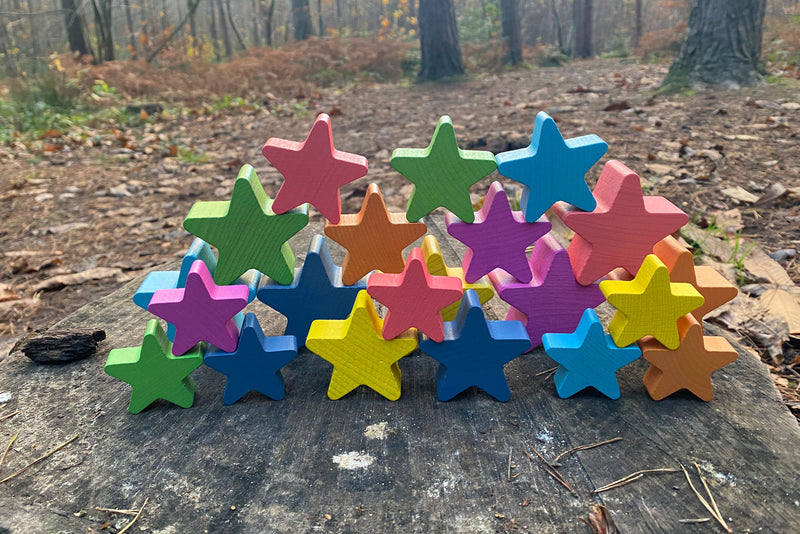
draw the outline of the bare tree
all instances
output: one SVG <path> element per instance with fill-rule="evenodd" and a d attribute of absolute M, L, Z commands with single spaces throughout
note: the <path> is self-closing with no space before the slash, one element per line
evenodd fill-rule
<path fill-rule="evenodd" d="M 309 0 L 292 0 L 291 2 L 293 26 L 294 28 L 294 37 L 295 41 L 305 40 L 313 34 L 310 11 Z"/>
<path fill-rule="evenodd" d="M 112 30 L 112 0 L 91 0 L 95 18 L 96 35 L 98 42 L 98 53 L 96 59 L 98 63 L 115 59 L 115 54 Z"/>
<path fill-rule="evenodd" d="M 575 37 L 574 41 L 573 54 L 577 57 L 587 58 L 593 56 L 592 44 L 593 0 L 574 0 L 573 5 L 574 25 Z"/>
<path fill-rule="evenodd" d="M 224 9 L 223 0 L 217 0 L 218 14 L 218 20 L 222 33 L 222 38 L 225 49 L 225 55 L 228 59 L 232 57 L 232 46 Z"/>
<path fill-rule="evenodd" d="M 521 26 L 518 0 L 501 0 L 502 20 L 502 28 L 503 38 L 507 47 L 507 54 L 504 59 L 504 62 L 516 65 L 522 62 L 522 53 Z"/>
<path fill-rule="evenodd" d="M 67 34 L 70 50 L 82 56 L 90 53 L 84 36 L 83 21 L 76 8 L 75 0 L 61 0 L 61 6 L 64 11 Z"/>
<path fill-rule="evenodd" d="M 461 53 L 459 46 L 453 0 L 420 0 L 418 15 L 421 49 L 421 69 L 418 76 L 423 79 L 433 79 L 464 74 L 464 70 Z"/>
<path fill-rule="evenodd" d="M 642 34 L 642 26 L 643 4 L 642 0 L 635 0 L 635 6 L 634 27 L 631 42 L 631 44 L 634 49 L 637 47 Z"/>

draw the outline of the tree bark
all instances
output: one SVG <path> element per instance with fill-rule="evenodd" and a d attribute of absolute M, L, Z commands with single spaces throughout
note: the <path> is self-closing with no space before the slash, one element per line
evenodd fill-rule
<path fill-rule="evenodd" d="M 218 19 L 222 33 L 222 38 L 225 51 L 225 55 L 228 59 L 232 57 L 232 45 L 224 8 L 223 0 L 217 0 L 218 14 Z"/>
<path fill-rule="evenodd" d="M 212 0 L 208 5 L 210 14 L 209 19 L 209 31 L 216 60 L 219 61 L 222 59 L 221 55 L 219 51 L 219 41 L 216 20 L 216 12 L 215 7 Z"/>
<path fill-rule="evenodd" d="M 563 31 L 561 23 L 560 18 L 555 0 L 551 0 L 550 7 L 551 5 L 551 12 L 553 16 L 556 29 L 557 40 L 559 49 L 560 52 L 568 56 L 568 52 L 566 48 L 563 35 Z"/>
<path fill-rule="evenodd" d="M 98 40 L 98 56 L 96 59 L 98 63 L 105 61 L 110 61 L 115 59 L 115 55 L 112 28 L 112 0 L 93 0 L 92 2 L 95 18 L 96 32 Z"/>
<path fill-rule="evenodd" d="M 521 25 L 518 0 L 501 0 L 502 20 L 502 25 L 503 37 L 507 47 L 507 54 L 504 59 L 504 62 L 512 65 L 516 65 L 522 62 L 522 54 Z"/>
<path fill-rule="evenodd" d="M 305 40 L 313 34 L 310 11 L 309 0 L 292 0 L 291 2 L 293 26 L 294 28 L 294 41 L 300 41 Z"/>
<path fill-rule="evenodd" d="M 73 53 L 77 53 L 82 56 L 89 54 L 88 47 L 86 43 L 83 31 L 83 23 L 82 19 L 77 11 L 74 0 L 61 0 L 61 6 L 65 13 L 65 21 L 70 49 Z"/>
<path fill-rule="evenodd" d="M 636 49 L 642 34 L 642 23 L 643 25 L 642 16 L 643 4 L 642 0 L 635 0 L 635 10 L 634 27 L 633 34 L 631 40 L 632 49 Z"/>
<path fill-rule="evenodd" d="M 592 32 L 593 10 L 593 0 L 574 0 L 573 7 L 575 37 L 573 50 L 575 57 L 587 58 L 593 56 L 592 47 Z"/>
<path fill-rule="evenodd" d="M 259 15 L 261 11 L 260 4 L 259 0 L 253 0 L 252 9 L 253 14 L 252 27 L 252 35 L 253 45 L 257 47 L 261 45 L 261 35 L 259 27 Z"/>
<path fill-rule="evenodd" d="M 459 46 L 453 0 L 420 0 L 418 14 L 421 49 L 421 69 L 417 77 L 424 79 L 435 79 L 464 74 L 464 70 L 461 53 Z"/>
<path fill-rule="evenodd" d="M 662 85 L 665 90 L 675 90 L 688 86 L 718 85 L 735 88 L 763 83 L 761 58 L 762 30 L 767 0 L 695 0 L 690 13 L 687 34 L 678 57 L 673 64 Z"/>
<path fill-rule="evenodd" d="M 241 50 L 246 50 L 247 47 L 241 34 L 238 30 L 233 18 L 230 0 L 226 0 L 226 6 L 228 21 L 237 40 L 239 46 Z"/>
<path fill-rule="evenodd" d="M 271 47 L 273 45 L 272 38 L 272 25 L 274 14 L 275 0 L 271 0 L 265 17 L 264 25 L 265 37 L 265 41 L 266 45 Z"/>

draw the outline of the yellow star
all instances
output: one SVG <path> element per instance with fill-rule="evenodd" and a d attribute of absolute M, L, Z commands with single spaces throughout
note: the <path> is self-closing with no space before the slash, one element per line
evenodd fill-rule
<path fill-rule="evenodd" d="M 653 253 L 646 257 L 634 279 L 630 281 L 607 280 L 600 283 L 600 288 L 610 304 L 618 309 L 607 329 L 618 347 L 626 346 L 650 334 L 672 351 L 680 345 L 677 322 L 680 317 L 703 305 L 704 297 L 689 283 L 670 283 L 669 272 L 665 264 Z"/>
<path fill-rule="evenodd" d="M 417 348 L 418 344 L 416 329 L 411 329 L 390 341 L 382 338 L 383 321 L 378 315 L 374 305 L 368 293 L 363 290 L 358 293 L 350 316 L 343 320 L 317 320 L 312 323 L 306 342 L 306 347 L 330 363 L 334 366 L 328 390 L 328 397 L 332 400 L 339 399 L 361 385 L 365 385 L 390 400 L 398 400 L 401 394 L 401 372 L 397 361 Z"/>

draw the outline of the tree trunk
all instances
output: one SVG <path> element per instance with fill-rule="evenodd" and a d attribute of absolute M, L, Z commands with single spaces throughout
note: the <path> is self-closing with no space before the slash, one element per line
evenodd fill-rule
<path fill-rule="evenodd" d="M 453 0 L 420 0 L 418 15 L 421 49 L 421 69 L 417 77 L 424 79 L 433 79 L 464 74 L 464 70 L 461 53 L 459 46 Z"/>
<path fill-rule="evenodd" d="M 521 25 L 518 0 L 501 0 L 502 20 L 502 25 L 503 37 L 508 49 L 507 54 L 504 59 L 505 63 L 516 65 L 522 62 Z"/>
<path fill-rule="evenodd" d="M 138 49 L 136 35 L 136 30 L 134 25 L 130 2 L 130 0 L 125 0 L 124 5 L 126 17 L 126 22 L 129 40 L 130 54 L 135 58 L 138 53 Z"/>
<path fill-rule="evenodd" d="M 222 31 L 222 37 L 226 58 L 232 58 L 232 45 L 224 8 L 223 0 L 217 0 L 218 12 L 218 19 L 220 27 Z"/>
<path fill-rule="evenodd" d="M 325 33 L 325 30 L 323 22 L 322 9 L 322 0 L 317 0 L 318 19 L 319 35 L 321 37 L 323 37 Z"/>
<path fill-rule="evenodd" d="M 238 30 L 233 18 L 230 0 L 226 0 L 226 5 L 228 21 L 235 36 L 237 40 L 240 49 L 246 51 L 247 47 L 242 36 Z"/>
<path fill-rule="evenodd" d="M 192 0 L 187 0 L 187 5 L 189 5 L 190 15 L 189 20 L 189 24 L 190 30 L 189 32 L 195 44 L 193 45 L 196 47 L 198 46 L 196 42 L 197 40 L 197 27 L 196 23 L 195 12 L 191 10 Z"/>
<path fill-rule="evenodd" d="M 93 0 L 92 5 L 95 17 L 96 32 L 98 40 L 98 53 L 97 62 L 110 61 L 115 59 L 114 46 L 112 30 L 112 0 Z"/>
<path fill-rule="evenodd" d="M 294 41 L 300 41 L 305 40 L 313 34 L 309 4 L 309 0 L 292 0 L 291 2 L 294 33 Z"/>
<path fill-rule="evenodd" d="M 89 54 L 83 31 L 83 22 L 76 8 L 74 0 L 61 0 L 61 6 L 65 13 L 65 20 L 70 50 L 82 56 Z"/>
<path fill-rule="evenodd" d="M 212 43 L 212 47 L 217 61 L 220 61 L 222 59 L 221 55 L 219 51 L 219 40 L 216 21 L 216 12 L 215 7 L 212 0 L 208 5 L 210 14 L 209 21 L 209 31 Z"/>
<path fill-rule="evenodd" d="M 635 0 L 635 14 L 633 36 L 632 34 L 631 42 L 632 48 L 635 50 L 638 46 L 639 40 L 642 34 L 642 0 Z"/>
<path fill-rule="evenodd" d="M 265 39 L 266 45 L 271 47 L 273 45 L 272 32 L 272 25 L 274 14 L 275 0 L 271 0 L 266 14 L 264 23 Z"/>
<path fill-rule="evenodd" d="M 761 62 L 762 28 L 767 0 L 695 0 L 689 16 L 687 35 L 678 57 L 673 64 L 662 85 L 665 90 L 673 90 L 692 85 L 702 86 L 708 84 L 735 88 L 763 83 L 763 66 Z"/>
<path fill-rule="evenodd" d="M 559 50 L 562 54 L 568 55 L 568 52 L 566 48 L 563 35 L 563 31 L 561 23 L 560 18 L 555 0 L 551 0 L 551 11 L 554 18 L 554 22 L 556 29 L 557 39 Z"/>
<path fill-rule="evenodd" d="M 575 36 L 573 52 L 576 57 L 587 58 L 592 56 L 592 32 L 593 10 L 593 0 L 574 0 L 573 7 Z"/>
<path fill-rule="evenodd" d="M 252 8 L 253 14 L 253 18 L 252 35 L 253 45 L 257 47 L 261 45 L 261 35 L 259 25 L 260 4 L 259 0 L 253 0 Z"/>

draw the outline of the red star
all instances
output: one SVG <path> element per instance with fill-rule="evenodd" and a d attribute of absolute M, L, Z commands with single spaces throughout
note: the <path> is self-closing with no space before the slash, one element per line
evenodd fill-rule
<path fill-rule="evenodd" d="M 341 211 L 340 187 L 367 174 L 368 168 L 367 159 L 362 156 L 336 150 L 333 143 L 330 117 L 324 113 L 319 115 L 305 141 L 300 143 L 278 138 L 269 138 L 262 149 L 262 154 L 284 176 L 284 180 L 274 200 L 272 208 L 275 213 L 281 214 L 307 202 L 311 204 L 327 219 L 335 224 L 339 222 Z"/>
<path fill-rule="evenodd" d="M 461 279 L 454 277 L 432 275 L 428 272 L 421 248 L 413 248 L 402 273 L 398 274 L 375 273 L 370 277 L 367 288 L 369 294 L 388 308 L 388 312 L 384 321 L 383 334 L 384 339 L 390 340 L 410 328 L 415 327 L 436 342 L 442 342 L 444 338 L 443 320 L 440 312 L 449 305 L 461 298 L 463 290 Z"/>
<path fill-rule="evenodd" d="M 679 229 L 688 222 L 688 216 L 668 200 L 660 196 L 643 196 L 639 177 L 621 162 L 612 159 L 604 167 L 593 193 L 598 203 L 594 211 L 588 212 L 572 209 L 561 203 L 555 205 L 554 210 L 567 226 L 576 233 L 568 249 L 572 267 L 578 282 L 583 285 L 587 285 L 604 276 L 617 267 L 622 267 L 632 275 L 636 274 L 644 259 L 652 250 L 655 243 Z"/>

